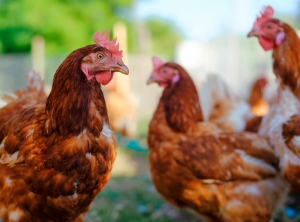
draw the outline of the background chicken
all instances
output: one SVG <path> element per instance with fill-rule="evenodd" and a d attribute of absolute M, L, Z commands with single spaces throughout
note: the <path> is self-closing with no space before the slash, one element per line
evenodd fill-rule
<path fill-rule="evenodd" d="M 264 90 L 267 84 L 267 81 L 266 76 L 262 75 L 261 77 L 256 80 L 252 86 L 249 96 L 248 100 L 248 104 L 250 105 L 252 113 L 256 116 L 247 121 L 245 129 L 247 131 L 254 132 L 258 132 L 262 119 L 262 117 L 268 114 L 269 110 L 269 102 L 271 101 L 267 101 L 264 96 Z"/>
<path fill-rule="evenodd" d="M 287 24 L 273 17 L 274 10 L 269 6 L 264 8 L 261 17 L 257 18 L 248 37 L 254 36 L 258 37 L 260 45 L 267 51 L 273 49 L 273 69 L 279 83 L 277 99 L 277 103 L 273 105 L 269 114 L 263 120 L 259 133 L 264 136 L 268 136 L 277 153 L 280 158 L 280 167 L 281 171 L 297 191 L 300 192 L 300 182 L 298 178 L 300 174 L 299 131 L 299 120 L 300 104 L 299 100 L 300 96 L 300 77 L 299 73 L 300 63 L 300 41 L 295 31 Z"/>
<path fill-rule="evenodd" d="M 198 93 L 203 113 L 204 120 L 212 122 L 222 129 L 236 132 L 240 132 L 245 130 L 255 132 L 257 131 L 261 121 L 261 116 L 266 114 L 268 110 L 268 105 L 264 99 L 262 91 L 266 84 L 266 80 L 264 77 L 260 78 L 254 83 L 249 96 L 249 102 L 247 102 L 235 93 L 227 83 L 218 75 L 208 75 L 207 80 L 202 85 Z"/>
<path fill-rule="evenodd" d="M 113 131 L 121 134 L 124 136 L 134 136 L 136 129 L 135 129 L 137 114 L 137 106 L 132 97 L 128 96 L 129 92 L 126 94 L 119 89 L 115 83 L 107 86 L 105 94 L 106 98 L 107 108 L 109 112 L 109 116 L 111 127 Z"/>
<path fill-rule="evenodd" d="M 220 76 L 216 75 L 209 75 L 206 81 L 202 85 L 198 93 L 202 109 L 204 120 L 212 122 L 221 128 L 226 130 L 239 132 L 244 130 L 246 126 L 246 122 L 254 116 L 250 109 L 249 104 L 242 99 L 237 95 L 233 91 L 230 87 Z"/>
<path fill-rule="evenodd" d="M 15 92 L 17 98 L 11 97 L 6 98 L 10 103 L 0 110 L 0 136 L 1 140 L 0 151 L 0 216 L 5 221 L 83 221 L 85 212 L 87 212 L 92 201 L 108 181 L 116 155 L 116 147 L 114 137 L 110 129 L 105 102 L 100 86 L 108 84 L 113 77 L 114 72 L 121 72 L 128 75 L 128 69 L 122 60 L 122 53 L 116 45 L 116 39 L 109 43 L 109 31 L 106 37 L 104 31 L 95 33 L 93 38 L 96 44 L 77 49 L 69 55 L 56 71 L 51 92 L 47 100 L 43 91 L 42 83 L 36 74 L 30 73 L 28 85 L 25 90 Z"/>
<path fill-rule="evenodd" d="M 267 81 L 266 76 L 262 76 L 256 80 L 252 86 L 251 91 L 249 95 L 248 102 L 251 108 L 251 110 L 255 116 L 262 116 L 266 115 L 269 111 L 269 105 L 267 101 L 265 100 L 264 96 L 263 91 L 267 84 Z"/>
<path fill-rule="evenodd" d="M 164 198 L 177 207 L 188 207 L 201 214 L 205 215 L 212 221 L 269 221 L 278 201 L 285 195 L 286 183 L 277 176 L 276 165 L 278 161 L 268 143 L 264 138 L 252 133 L 237 133 L 223 131 L 214 124 L 202 121 L 204 120 L 196 89 L 191 78 L 182 67 L 174 63 L 164 63 L 157 58 L 153 58 L 154 70 L 147 83 L 156 82 L 161 86 L 165 87 L 162 97 L 150 123 L 148 141 L 150 152 L 150 163 L 152 179 L 157 190 Z"/>

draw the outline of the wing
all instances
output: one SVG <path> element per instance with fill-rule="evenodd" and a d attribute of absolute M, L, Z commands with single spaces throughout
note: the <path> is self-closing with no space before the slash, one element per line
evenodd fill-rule
<path fill-rule="evenodd" d="M 286 144 L 289 149 L 296 155 L 300 158 L 300 116 L 298 113 L 297 115 L 293 115 L 287 123 L 283 124 L 282 129 L 282 134 Z"/>
<path fill-rule="evenodd" d="M 259 180 L 267 177 L 271 177 L 277 174 L 276 165 L 278 164 L 278 160 L 275 156 L 272 149 L 266 140 L 253 133 L 221 133 L 218 135 L 203 135 L 194 139 L 190 139 L 179 143 L 178 148 L 175 154 L 176 162 L 182 166 L 189 169 L 196 177 L 205 181 L 216 180 L 220 181 L 243 180 Z"/>
<path fill-rule="evenodd" d="M 260 126 L 262 121 L 262 116 L 256 116 L 252 118 L 253 119 L 248 120 L 246 124 L 245 131 L 254 132 L 258 132 Z"/>
<path fill-rule="evenodd" d="M 32 105 L 28 107 L 20 110 L 19 111 L 18 115 L 13 116 L 9 121 L 10 126 L 5 130 L 5 136 L 0 145 L 0 163 L 4 164 L 13 165 L 19 163 L 23 163 L 24 159 L 20 152 L 21 147 L 23 147 L 24 140 L 31 134 L 34 132 L 32 125 L 33 120 L 35 117 L 36 108 L 40 106 L 36 105 Z"/>

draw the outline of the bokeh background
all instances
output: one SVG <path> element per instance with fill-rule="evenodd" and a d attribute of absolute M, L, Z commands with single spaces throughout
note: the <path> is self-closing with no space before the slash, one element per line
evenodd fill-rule
<path fill-rule="evenodd" d="M 118 141 L 118 155 L 111 181 L 99 195 L 87 217 L 86 221 L 200 221 L 193 214 L 172 208 L 157 194 L 151 182 L 148 165 L 146 140 L 148 124 L 159 100 L 162 89 L 155 85 L 146 86 L 146 81 L 152 70 L 151 57 L 155 55 L 165 60 L 178 62 L 189 71 L 198 88 L 209 73 L 220 74 L 241 97 L 247 97 L 251 84 L 262 73 L 266 73 L 269 81 L 265 94 L 270 97 L 274 91 L 275 82 L 271 66 L 271 52 L 264 52 L 255 38 L 247 40 L 246 36 L 263 5 L 270 5 L 274 8 L 276 17 L 288 23 L 294 28 L 300 30 L 300 0 L 294 0 L 150 0 L 0 0 L 0 94 L 11 93 L 16 89 L 24 87 L 26 83 L 26 74 L 33 66 L 45 80 L 47 93 L 51 90 L 52 79 L 57 68 L 70 52 L 93 42 L 92 37 L 97 30 L 111 30 L 111 39 L 116 35 L 124 52 L 124 60 L 130 69 L 130 75 L 126 76 L 116 73 L 114 80 L 104 89 L 112 122 Z M 0 107 L 6 104 L 0 100 Z"/>

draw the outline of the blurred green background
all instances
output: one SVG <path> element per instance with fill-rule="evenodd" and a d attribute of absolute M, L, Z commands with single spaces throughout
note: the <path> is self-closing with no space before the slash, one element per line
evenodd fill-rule
<path fill-rule="evenodd" d="M 96 30 L 103 29 L 110 30 L 117 21 L 124 21 L 129 31 L 128 42 L 130 53 L 138 51 L 134 43 L 136 40 L 134 33 L 135 20 L 133 11 L 134 7 L 134 1 L 130 0 L 54 0 L 48 1 L 16 0 L 12 1 L 6 0 L 0 0 L 0 53 L 29 53 L 31 48 L 31 40 L 34 35 L 42 35 L 47 43 L 46 46 L 46 53 L 50 55 L 57 55 L 69 53 L 73 50 L 92 43 L 92 37 Z M 153 53 L 160 53 L 172 56 L 174 47 L 177 42 L 182 39 L 182 34 L 172 23 L 155 17 L 147 19 L 145 23 L 151 34 L 152 45 L 158 46 L 153 48 Z"/>

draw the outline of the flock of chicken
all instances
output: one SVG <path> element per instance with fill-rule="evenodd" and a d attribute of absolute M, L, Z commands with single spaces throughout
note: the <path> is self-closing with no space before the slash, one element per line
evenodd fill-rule
<path fill-rule="evenodd" d="M 147 83 L 157 82 L 161 86 L 165 88 L 149 127 L 148 141 L 150 152 L 150 168 L 153 182 L 158 192 L 168 201 L 175 206 L 189 208 L 205 217 L 210 221 L 239 222 L 269 222 L 277 208 L 281 206 L 290 188 L 300 191 L 300 126 L 300 76 L 297 72 L 300 68 L 300 41 L 296 33 L 289 25 L 273 18 L 273 9 L 268 5 L 254 24 L 253 29 L 248 35 L 258 37 L 260 45 L 266 50 L 273 49 L 273 69 L 279 83 L 276 99 L 268 114 L 263 117 L 266 109 L 257 111 L 261 90 L 252 91 L 253 99 L 248 104 L 232 93 L 227 85 L 217 76 L 211 76 L 198 93 L 188 73 L 179 65 L 171 62 L 163 63 L 159 58 L 153 57 L 154 70 Z M 14 95 L 2 97 L 9 103 L 0 111 L 0 214 L 3 221 L 82 221 L 92 202 L 108 181 L 116 155 L 116 146 L 114 136 L 110 128 L 106 106 L 101 86 L 109 83 L 113 77 L 114 72 L 129 73 L 127 66 L 122 62 L 122 52 L 116 44 L 116 39 L 110 42 L 108 34 L 95 32 L 94 38 L 95 44 L 86 46 L 72 52 L 59 67 L 54 76 L 52 90 L 48 97 L 44 94 L 43 83 L 37 74 L 32 71 L 28 76 L 28 83 L 24 90 L 15 91 Z M 262 78 L 255 87 L 262 88 L 267 83 Z"/>

